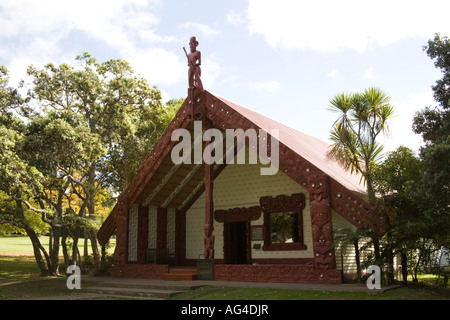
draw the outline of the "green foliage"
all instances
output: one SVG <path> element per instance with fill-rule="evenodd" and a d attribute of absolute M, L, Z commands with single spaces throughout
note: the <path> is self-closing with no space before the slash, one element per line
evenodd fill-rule
<path fill-rule="evenodd" d="M 161 125 L 161 116 L 164 110 L 161 101 L 161 93 L 157 88 L 149 86 L 145 79 L 135 76 L 133 70 L 126 61 L 115 59 L 100 63 L 87 52 L 75 58 L 81 66 L 75 67 L 64 64 L 57 67 L 49 63 L 42 71 L 31 66 L 28 70 L 28 74 L 33 77 L 34 88 L 31 96 L 37 100 L 45 110 L 53 112 L 53 117 L 63 119 L 74 129 L 73 133 L 81 137 L 83 144 L 83 150 L 87 150 L 89 154 L 86 160 L 89 164 L 86 168 L 86 172 L 95 170 L 100 174 L 95 178 L 96 182 L 120 192 L 125 188 L 138 169 L 161 132 L 167 124 Z M 95 179 L 91 175 L 89 182 L 92 186 Z M 74 137 L 68 137 L 71 141 L 75 142 Z M 85 152 L 77 151 L 76 156 Z"/>
<path fill-rule="evenodd" d="M 429 40 L 428 44 L 424 49 L 429 57 L 434 60 L 436 68 L 438 68 L 442 71 L 443 77 L 432 87 L 434 94 L 434 98 L 440 105 L 434 108 L 427 107 L 422 111 L 416 114 L 413 123 L 413 129 L 416 133 L 421 134 L 426 144 L 421 150 L 420 155 L 424 162 L 423 167 L 423 176 L 421 188 L 421 195 L 427 202 L 427 206 L 423 208 L 431 220 L 435 221 L 436 231 L 434 238 L 440 245 L 450 247 L 450 99 L 450 42 L 447 37 L 442 37 L 437 33 L 434 38 Z"/>
<path fill-rule="evenodd" d="M 41 69 L 33 66 L 28 67 L 28 75 L 31 79 L 30 89 L 25 100 L 20 96 L 17 89 L 9 87 L 8 71 L 4 67 L 0 67 L 0 107 L 1 111 L 0 126 L 0 233 L 27 232 L 36 248 L 39 247 L 44 259 L 37 253 L 36 258 L 43 274 L 57 274 L 59 241 L 63 248 L 65 261 L 69 260 L 67 253 L 67 236 L 77 239 L 82 234 L 91 240 L 94 264 L 98 265 L 99 257 L 95 236 L 102 219 L 98 214 L 106 214 L 114 202 L 114 195 L 125 189 L 149 152 L 163 132 L 183 101 L 171 99 L 165 107 L 161 102 L 161 92 L 155 87 L 151 87 L 145 79 L 137 76 L 126 61 L 115 59 L 100 63 L 87 52 L 77 57 L 74 65 L 62 64 L 58 66 L 50 63 Z M 43 231 L 52 233 L 53 244 L 48 253 L 34 234 Z M 72 249 L 76 251 L 77 241 L 73 240 Z M 27 118 L 26 122 L 22 122 L 17 115 Z"/>
<path fill-rule="evenodd" d="M 394 108 L 390 103 L 390 97 L 378 88 L 368 88 L 363 93 L 346 94 L 342 93 L 335 96 L 330 102 L 330 110 L 334 112 L 338 113 L 338 118 L 334 124 L 330 134 L 330 138 L 333 143 L 329 156 L 342 164 L 345 169 L 361 174 L 366 181 L 370 199 L 374 198 L 371 182 L 371 169 L 374 163 L 380 160 L 382 155 L 383 147 L 376 139 L 380 134 L 384 134 L 388 132 L 388 126 L 389 120 L 394 116 Z"/>
<path fill-rule="evenodd" d="M 418 230 L 423 227 L 424 219 L 421 202 L 424 202 L 419 195 L 423 162 L 415 156 L 413 152 L 408 148 L 401 146 L 396 150 L 389 153 L 383 163 L 377 166 L 374 171 L 374 184 L 375 190 L 379 198 L 379 205 L 386 211 L 390 212 L 391 222 L 391 229 L 389 233 L 391 243 L 395 243 L 396 247 L 411 248 L 415 248 L 418 240 L 424 234 Z"/>
<path fill-rule="evenodd" d="M 281 212 L 279 213 L 271 213 L 270 218 L 271 239 L 272 243 L 285 243 L 289 241 L 294 242 L 298 242 L 298 214 L 295 212 L 291 213 L 285 212 Z"/>

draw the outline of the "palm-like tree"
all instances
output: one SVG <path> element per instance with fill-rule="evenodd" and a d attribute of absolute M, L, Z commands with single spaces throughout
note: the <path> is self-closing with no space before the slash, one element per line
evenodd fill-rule
<path fill-rule="evenodd" d="M 328 156 L 335 159 L 341 163 L 345 169 L 361 174 L 366 184 L 370 203 L 375 200 L 375 196 L 372 184 L 371 174 L 373 165 L 380 160 L 383 149 L 383 145 L 376 140 L 379 135 L 388 133 L 388 122 L 394 115 L 394 108 L 390 103 L 390 97 L 378 88 L 368 88 L 363 93 L 347 94 L 337 94 L 330 102 L 330 110 L 339 113 L 339 116 L 332 128 L 330 138 L 333 143 L 329 152 Z"/>

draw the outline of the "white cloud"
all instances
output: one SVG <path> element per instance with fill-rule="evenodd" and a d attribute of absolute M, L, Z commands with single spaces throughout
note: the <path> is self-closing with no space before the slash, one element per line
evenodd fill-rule
<path fill-rule="evenodd" d="M 335 68 L 325 76 L 328 78 L 337 78 L 338 72 L 339 71 Z"/>
<path fill-rule="evenodd" d="M 190 21 L 179 26 L 181 28 L 186 29 L 195 30 L 199 32 L 203 35 L 207 37 L 212 37 L 217 35 L 221 33 L 218 30 L 214 29 L 207 25 Z"/>
<path fill-rule="evenodd" d="M 202 61 L 202 81 L 204 88 L 209 89 L 207 88 L 213 89 L 217 79 L 222 75 L 222 67 L 218 58 L 216 54 L 212 53 L 208 56 L 208 58 L 207 59 Z M 187 74 L 187 69 L 186 72 Z"/>
<path fill-rule="evenodd" d="M 364 75 L 364 78 L 368 80 L 374 80 L 376 78 L 373 73 L 373 68 L 371 67 L 368 69 L 367 69 Z"/>
<path fill-rule="evenodd" d="M 412 124 L 415 113 L 422 110 L 427 106 L 437 105 L 433 97 L 433 93 L 430 89 L 424 92 L 408 94 L 406 100 L 402 101 L 392 101 L 396 111 L 396 115 L 392 120 L 390 126 L 390 137 L 386 138 L 383 143 L 385 146 L 385 151 L 392 151 L 401 145 L 403 145 L 411 149 L 417 153 L 423 144 L 422 136 L 415 134 L 412 130 Z"/>
<path fill-rule="evenodd" d="M 171 84 L 181 81 L 182 73 L 186 71 L 185 63 L 181 61 L 182 56 L 176 55 L 160 47 L 161 43 L 168 43 L 176 41 L 175 37 L 158 35 L 155 30 L 160 20 L 156 14 L 161 6 L 160 0 L 70 0 L 65 1 L 47 0 L 34 1 L 30 0 L 20 0 L 8 1 L 0 0 L 0 40 L 9 50 L 2 50 L 1 63 L 6 65 L 11 72 L 11 81 L 17 81 L 24 77 L 26 67 L 31 64 L 40 67 L 51 61 L 57 64 L 65 62 L 73 63 L 74 57 L 87 49 L 82 48 L 80 52 L 71 52 L 69 48 L 63 47 L 65 42 L 71 42 L 74 35 L 82 35 L 91 41 L 97 42 L 114 55 L 106 58 L 123 58 L 131 64 L 136 72 L 147 78 L 152 85 Z"/>
<path fill-rule="evenodd" d="M 271 80 L 273 81 L 260 82 L 256 83 L 252 82 L 248 85 L 251 85 L 249 86 L 259 91 L 267 91 L 271 93 L 275 93 L 281 88 L 281 84 L 279 82 L 275 81 Z"/>
<path fill-rule="evenodd" d="M 134 53 L 130 53 L 130 55 L 127 59 L 135 71 L 149 81 L 150 85 L 155 85 L 159 87 L 162 85 L 171 85 L 180 82 L 184 77 L 187 78 L 187 67 L 185 61 L 181 61 L 180 56 L 161 48 L 149 48 L 151 49 L 138 50 Z"/>
<path fill-rule="evenodd" d="M 382 0 L 374 2 L 355 0 L 344 0 L 340 1 L 330 0 L 305 1 L 293 0 L 281 0 L 277 1 L 263 0 L 249 0 L 247 15 L 249 22 L 249 31 L 254 34 L 261 34 L 272 47 L 278 48 L 325 51 L 334 51 L 341 48 L 350 48 L 361 52 L 368 48 L 371 44 L 386 45 L 411 36 L 418 36 L 430 38 L 437 32 L 450 34 L 450 25 L 448 21 L 448 13 L 450 9 L 450 2 L 446 0 L 413 1 L 399 0 L 392 1 Z"/>
<path fill-rule="evenodd" d="M 239 26 L 243 24 L 244 23 L 244 19 L 242 13 L 238 12 L 234 11 L 236 10 L 231 10 L 227 15 L 227 22 L 235 26 Z"/>

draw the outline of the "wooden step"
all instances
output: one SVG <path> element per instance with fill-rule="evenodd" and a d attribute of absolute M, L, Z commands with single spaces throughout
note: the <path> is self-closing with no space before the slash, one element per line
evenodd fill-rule
<path fill-rule="evenodd" d="M 115 282 L 115 278 L 99 280 L 94 277 L 89 280 L 90 284 L 82 289 L 84 292 L 93 294 L 92 299 L 99 299 L 103 298 L 107 299 L 112 298 L 117 299 L 162 300 L 168 299 L 176 295 L 199 286 L 189 285 L 183 283 L 165 282 L 142 279 L 142 281 L 138 281 L 141 279 L 118 279 Z"/>
<path fill-rule="evenodd" d="M 189 280 L 187 281 L 196 280 L 197 278 L 197 272 L 195 268 L 170 268 L 168 273 L 161 276 L 162 281 L 163 280 Z"/>

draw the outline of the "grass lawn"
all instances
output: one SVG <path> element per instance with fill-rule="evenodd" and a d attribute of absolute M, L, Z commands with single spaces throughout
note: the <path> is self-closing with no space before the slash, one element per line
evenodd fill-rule
<path fill-rule="evenodd" d="M 12 257 L 0 256 L 0 300 L 11 299 L 22 299 L 68 294 L 72 293 L 66 288 L 65 281 L 65 277 L 40 277 L 40 272 L 35 260 L 34 257 L 24 256 L 18 256 Z"/>
<path fill-rule="evenodd" d="M 22 255 L 27 256 L 33 256 L 33 250 L 30 238 L 26 236 L 0 236 L 0 255 L 9 256 L 18 256 Z M 42 245 L 48 250 L 49 238 L 48 236 L 41 236 L 40 239 Z M 84 239 L 80 239 L 78 245 L 79 249 L 82 255 L 84 248 Z M 108 249 L 108 253 L 112 253 L 114 249 L 115 245 L 115 239 L 111 239 L 112 246 Z"/>
<path fill-rule="evenodd" d="M 173 299 L 178 300 L 450 300 L 450 294 L 449 290 L 435 290 L 428 287 L 402 287 L 386 291 L 382 293 L 372 293 L 345 291 L 338 292 L 332 291 L 306 290 L 296 290 L 261 288 L 218 287 L 212 286 L 208 286 L 188 291 L 180 295 L 175 296 Z"/>

